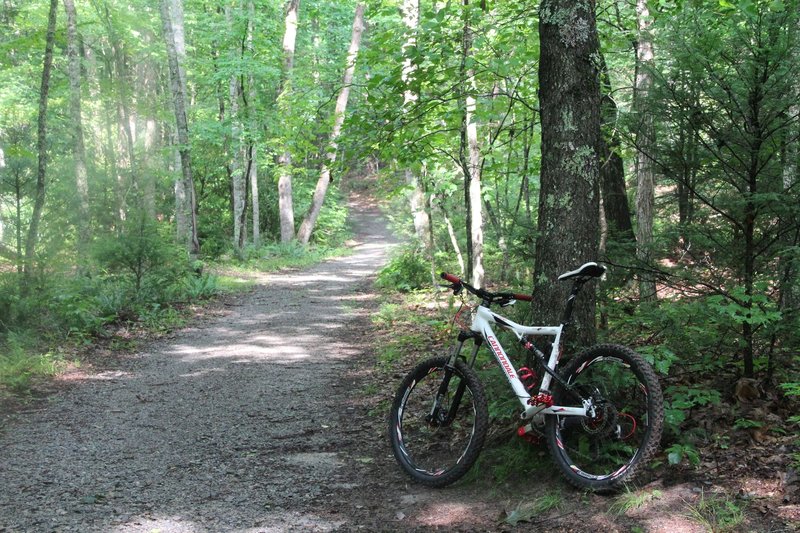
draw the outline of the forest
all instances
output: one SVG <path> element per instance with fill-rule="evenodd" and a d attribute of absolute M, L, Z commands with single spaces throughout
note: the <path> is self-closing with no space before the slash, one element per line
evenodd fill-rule
<path fill-rule="evenodd" d="M 787 460 L 797 470 L 800 385 L 800 4 L 795 0 L 580 0 L 504 1 L 334 0 L 1 0 L 0 19 L 0 394 L 23 394 L 35 376 L 56 373 L 70 355 L 108 335 L 109 327 L 123 322 L 168 329 L 181 321 L 180 307 L 226 290 L 235 283 L 219 270 L 268 268 L 316 261 L 340 252 L 348 236 L 346 190 L 369 191 L 385 208 L 405 242 L 378 276 L 378 286 L 405 300 L 436 285 L 440 271 L 455 272 L 477 286 L 512 287 L 535 295 L 523 320 L 557 320 L 566 296 L 554 277 L 589 260 L 603 261 L 610 270 L 593 295 L 579 302 L 575 343 L 616 342 L 633 346 L 649 360 L 661 377 L 666 403 L 665 463 L 691 469 L 714 449 L 780 441 L 793 447 Z"/>

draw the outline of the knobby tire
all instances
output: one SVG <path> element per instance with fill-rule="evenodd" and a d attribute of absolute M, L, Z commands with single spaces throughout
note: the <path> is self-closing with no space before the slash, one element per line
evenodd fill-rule
<path fill-rule="evenodd" d="M 618 490 L 635 477 L 657 452 L 662 431 L 664 417 L 662 392 L 655 372 L 640 355 L 623 346 L 605 344 L 590 348 L 568 362 L 560 373 L 569 384 L 584 397 L 594 392 L 601 404 L 594 419 L 553 415 L 547 416 L 545 430 L 548 446 L 556 464 L 570 483 L 579 488 L 602 492 Z M 555 405 L 580 407 L 573 393 L 557 385 L 553 393 Z"/>
<path fill-rule="evenodd" d="M 432 487 L 441 487 L 451 484 L 463 476 L 476 461 L 484 442 L 488 426 L 488 409 L 483 387 L 476 373 L 461 360 L 457 360 L 441 405 L 440 416 L 448 421 L 441 423 L 431 423 L 428 419 L 445 374 L 446 357 L 436 357 L 421 362 L 405 377 L 394 398 L 389 417 L 389 437 L 395 458 L 404 470 L 417 482 Z M 460 396 L 455 410 L 452 400 Z"/>

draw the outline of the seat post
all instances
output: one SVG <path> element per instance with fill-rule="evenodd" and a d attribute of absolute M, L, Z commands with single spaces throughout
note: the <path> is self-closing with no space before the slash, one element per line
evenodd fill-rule
<path fill-rule="evenodd" d="M 587 280 L 582 278 L 577 278 L 574 283 L 566 302 L 565 308 L 561 323 L 566 327 L 571 322 L 571 318 L 574 306 L 574 302 L 583 285 Z"/>

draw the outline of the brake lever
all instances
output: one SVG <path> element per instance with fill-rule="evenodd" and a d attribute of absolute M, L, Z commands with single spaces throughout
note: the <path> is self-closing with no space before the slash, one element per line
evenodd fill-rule
<path fill-rule="evenodd" d="M 452 290 L 454 295 L 459 295 L 463 290 L 463 285 L 459 283 L 454 283 L 452 284 L 445 284 L 439 285 L 440 287 L 445 288 Z"/>

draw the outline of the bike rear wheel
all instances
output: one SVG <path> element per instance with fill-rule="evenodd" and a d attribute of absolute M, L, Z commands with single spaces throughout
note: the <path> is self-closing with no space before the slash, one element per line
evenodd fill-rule
<path fill-rule="evenodd" d="M 577 394 L 585 398 L 591 397 L 596 408 L 594 417 L 580 417 L 551 415 L 547 417 L 545 431 L 549 449 L 557 465 L 570 482 L 577 487 L 598 491 L 612 491 L 620 488 L 634 477 L 641 467 L 649 462 L 657 451 L 663 426 L 663 399 L 658 379 L 650 366 L 642 357 L 626 347 L 614 345 L 598 345 L 585 351 L 568 363 L 561 374 Z M 554 392 L 555 405 L 581 407 L 581 402 L 573 392 L 557 386 Z"/>
<path fill-rule="evenodd" d="M 453 368 L 446 368 L 448 357 L 438 357 L 423 361 L 406 376 L 396 394 L 389 416 L 389 437 L 394 455 L 401 467 L 416 481 L 429 486 L 440 487 L 453 483 L 464 475 L 477 459 L 484 442 L 488 425 L 488 411 L 483 387 L 474 371 L 459 359 Z"/>

